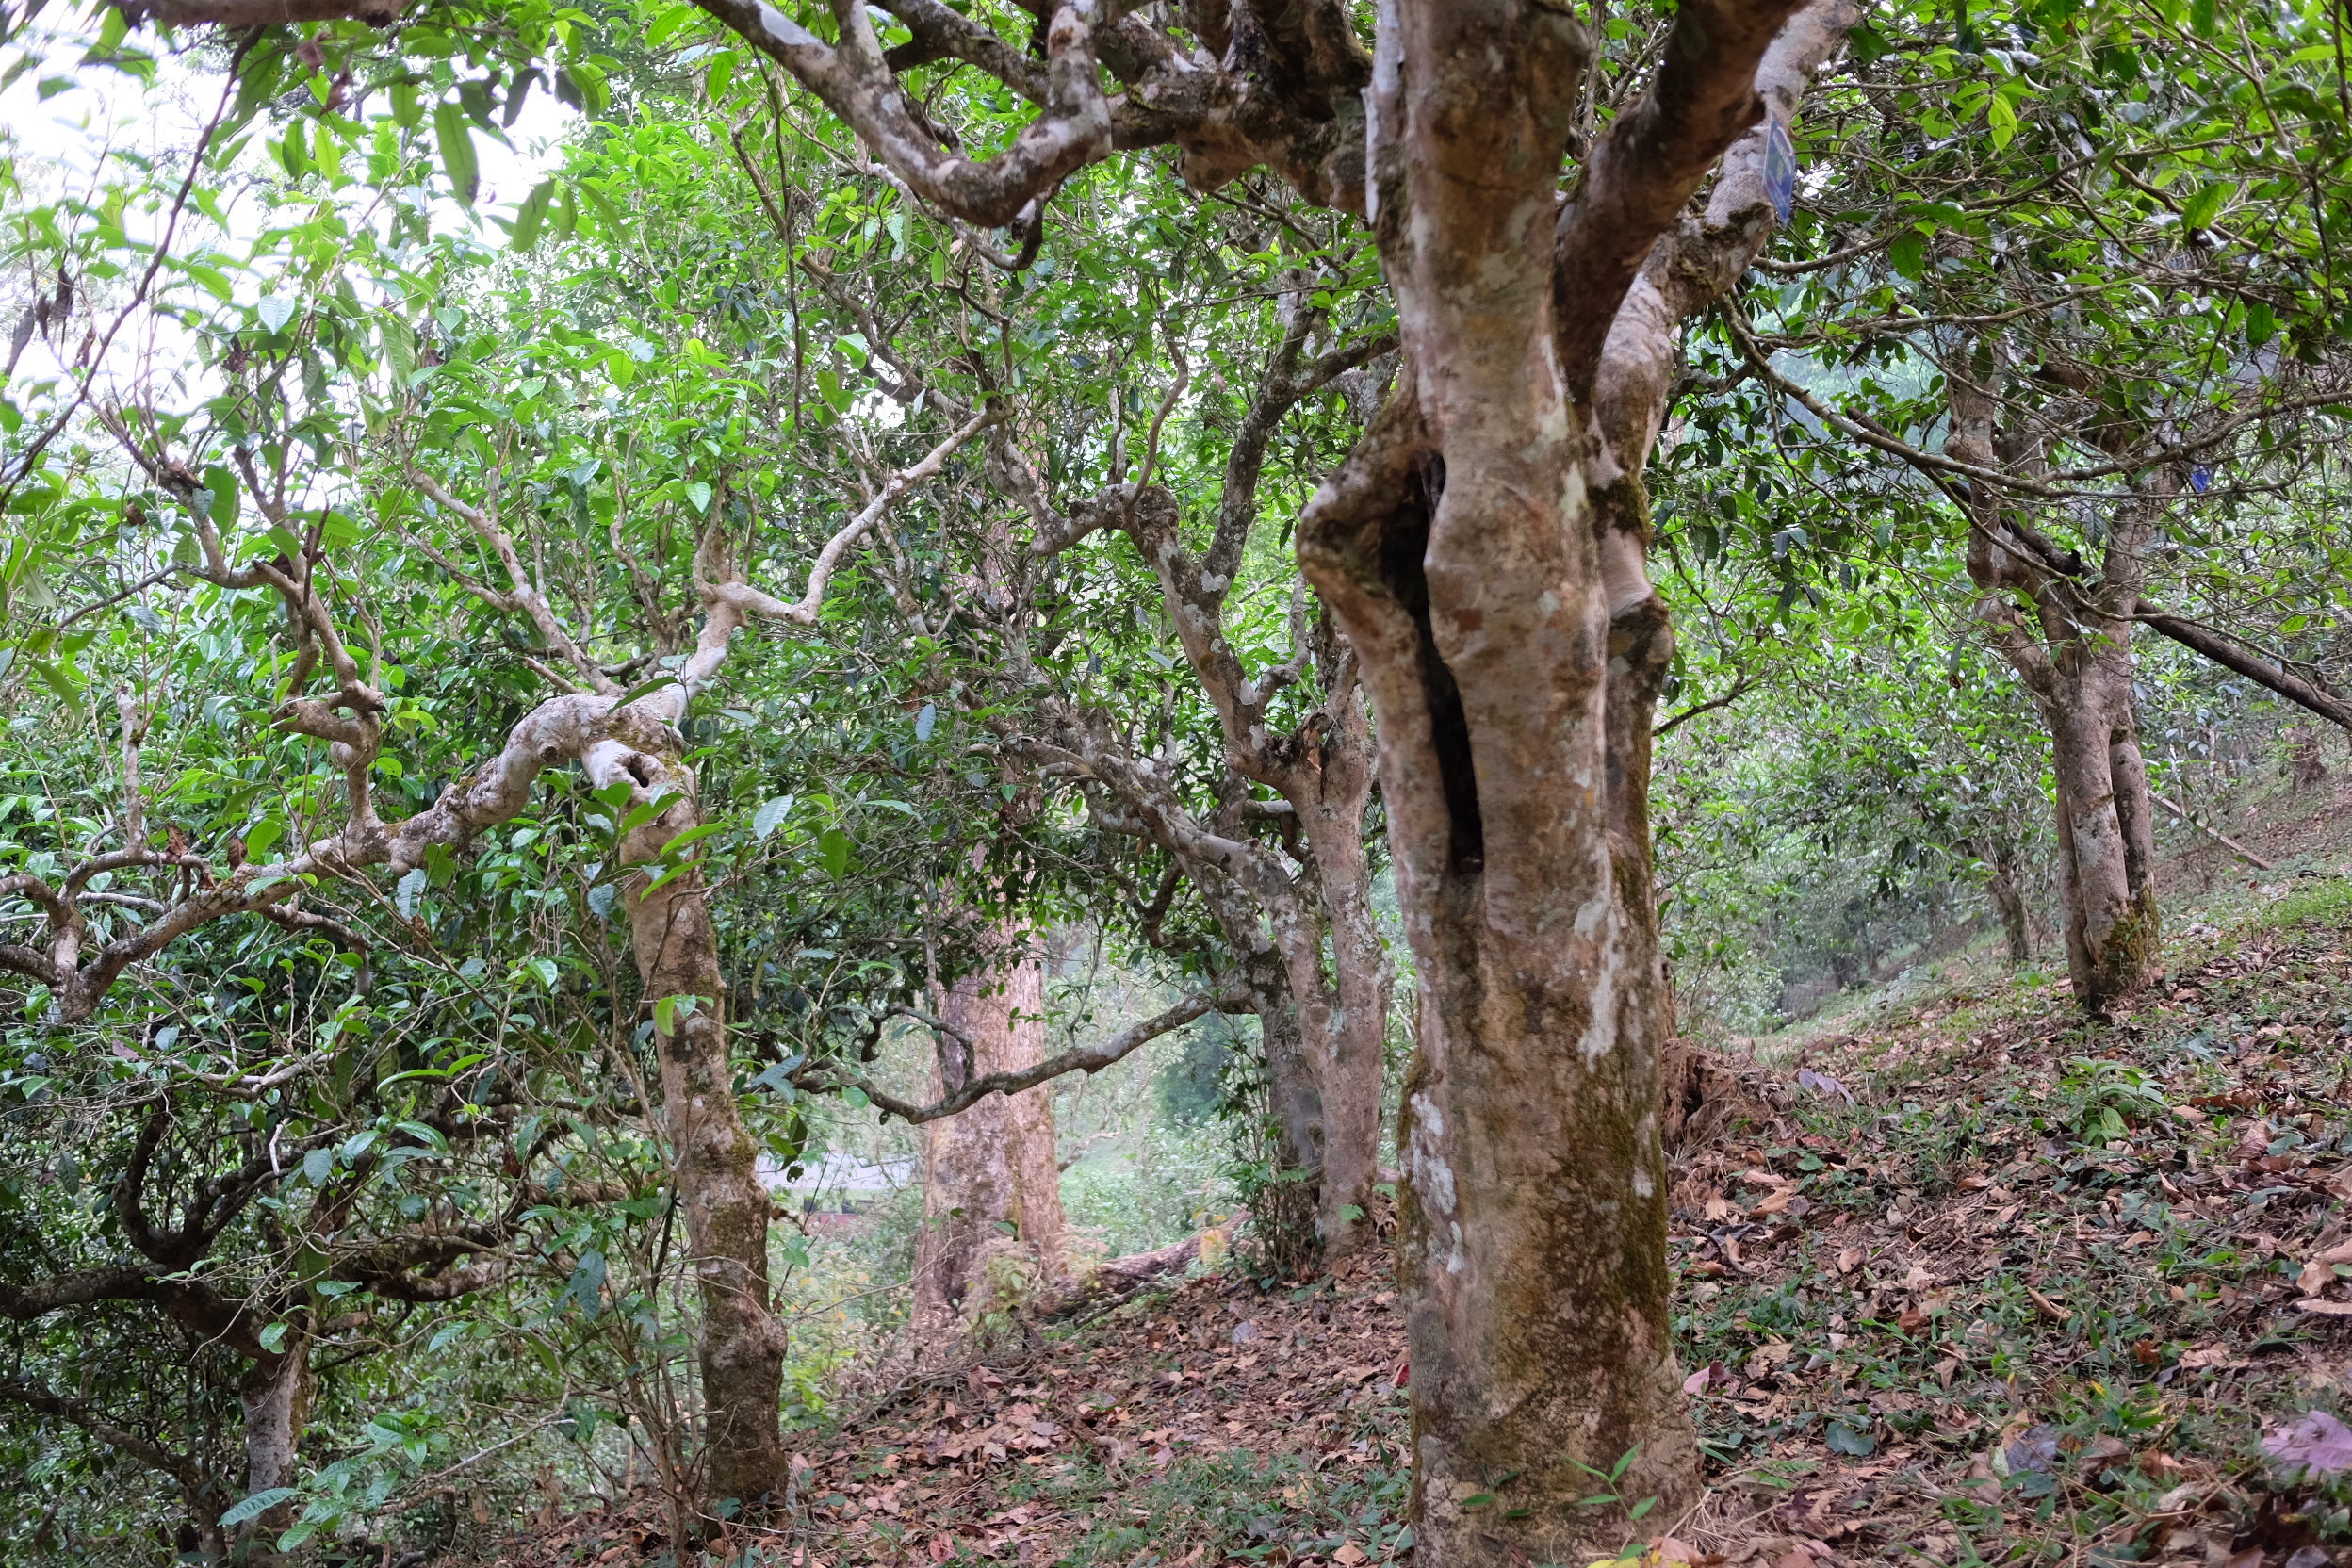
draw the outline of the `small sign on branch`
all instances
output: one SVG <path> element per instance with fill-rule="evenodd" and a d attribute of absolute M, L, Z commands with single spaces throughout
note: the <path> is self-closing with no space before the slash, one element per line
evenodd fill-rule
<path fill-rule="evenodd" d="M 1763 178 L 1766 192 L 1780 223 L 1787 224 L 1792 216 L 1797 169 L 1796 154 L 1787 125 L 1776 113 L 1769 116 Z"/>

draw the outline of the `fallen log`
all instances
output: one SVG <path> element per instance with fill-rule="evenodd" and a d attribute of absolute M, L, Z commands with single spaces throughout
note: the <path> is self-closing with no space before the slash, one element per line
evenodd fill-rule
<path fill-rule="evenodd" d="M 1154 1250 L 1102 1262 L 1084 1277 L 1044 1293 L 1031 1303 L 1030 1315 L 1042 1318 L 1060 1318 L 1113 1306 L 1151 1290 L 1181 1281 L 1206 1253 L 1212 1262 L 1221 1254 L 1230 1239 L 1232 1225 L 1213 1227 Z"/>

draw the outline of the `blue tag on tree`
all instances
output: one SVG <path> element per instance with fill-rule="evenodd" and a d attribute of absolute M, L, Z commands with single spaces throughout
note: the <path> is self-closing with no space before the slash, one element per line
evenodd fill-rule
<path fill-rule="evenodd" d="M 1776 113 L 1769 118 L 1763 179 L 1766 192 L 1780 223 L 1786 224 L 1792 215 L 1797 162 L 1794 148 L 1787 127 Z"/>
<path fill-rule="evenodd" d="M 2192 465 L 2189 474 L 2190 481 L 2193 491 L 2201 495 L 2209 490 L 2213 471 L 2209 466 L 2202 464 Z"/>

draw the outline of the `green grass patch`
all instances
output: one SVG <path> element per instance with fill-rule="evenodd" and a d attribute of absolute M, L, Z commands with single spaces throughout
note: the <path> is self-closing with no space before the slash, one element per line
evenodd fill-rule
<path fill-rule="evenodd" d="M 2352 879 L 2337 877 L 2324 880 L 2303 882 L 2262 912 L 2257 923 L 2284 930 L 2317 925 L 2339 927 L 2352 926 Z"/>

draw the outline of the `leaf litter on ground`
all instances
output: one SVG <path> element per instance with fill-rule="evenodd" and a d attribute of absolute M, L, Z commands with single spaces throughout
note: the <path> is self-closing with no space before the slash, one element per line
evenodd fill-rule
<path fill-rule="evenodd" d="M 2229 1568 L 2317 1568 L 2352 1544 L 2352 1431 L 2339 1419 L 2352 1383 L 2352 961 L 2342 928 L 2306 925 L 2202 940 L 2128 1012 L 2086 1022 L 2051 984 L 1999 982 L 1943 994 L 1865 1032 L 1822 1039 L 1783 1068 L 1732 1060 L 1755 1102 L 1677 1160 L 1671 1252 L 1679 1276 L 1675 1328 L 1713 1484 L 1707 1503 L 1645 1560 L 1788 1568 L 1870 1563 L 2159 1562 Z M 1376 1250 L 1318 1282 L 1272 1288 L 1213 1273 L 1074 1328 L 1020 1324 L 997 1336 L 1007 1348 L 916 1378 L 837 1425 L 799 1435 L 793 1527 L 756 1560 L 817 1568 L 971 1561 L 1159 1568 L 1407 1561 L 1403 1337 L 1392 1259 Z M 521 1568 L 659 1558 L 658 1507 L 642 1499 L 518 1537 L 501 1561 Z"/>

